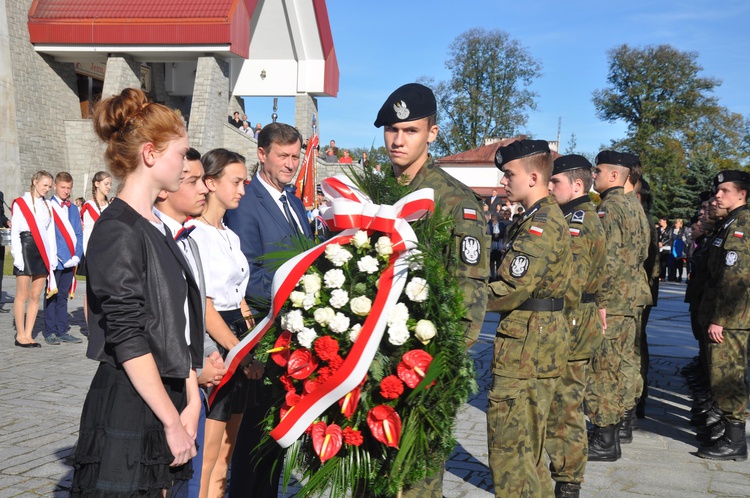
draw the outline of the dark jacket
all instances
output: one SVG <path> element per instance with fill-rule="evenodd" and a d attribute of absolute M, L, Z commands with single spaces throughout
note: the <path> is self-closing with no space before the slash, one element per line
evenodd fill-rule
<path fill-rule="evenodd" d="M 200 290 L 192 275 L 190 268 L 166 227 L 166 235 L 120 199 L 115 199 L 97 221 L 89 241 L 86 258 L 89 337 L 87 357 L 117 366 L 128 360 L 151 353 L 154 358 L 161 377 L 188 378 L 191 369 L 202 366 L 203 342 Z M 190 346 L 186 343 L 184 302 L 187 294 L 190 319 Z"/>

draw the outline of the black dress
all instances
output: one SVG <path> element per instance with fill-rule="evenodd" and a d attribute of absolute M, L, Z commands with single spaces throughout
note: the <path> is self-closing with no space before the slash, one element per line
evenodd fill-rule
<path fill-rule="evenodd" d="M 169 466 L 174 459 L 169 448 L 162 423 L 138 393 L 122 367 L 122 363 L 149 353 L 153 356 L 165 390 L 179 413 L 187 404 L 186 382 L 191 370 L 202 361 L 202 326 L 200 293 L 188 266 L 167 230 L 165 234 L 120 200 L 116 200 L 102 216 L 94 229 L 89 246 L 87 293 L 90 335 L 87 356 L 100 362 L 83 406 L 78 443 L 74 458 L 75 466 L 71 496 L 125 498 L 161 495 L 162 489 L 170 490 L 177 481 L 188 480 L 192 474 L 191 462 L 175 468 Z M 184 307 L 186 296 L 188 300 L 190 346 L 185 338 L 186 322 Z"/>

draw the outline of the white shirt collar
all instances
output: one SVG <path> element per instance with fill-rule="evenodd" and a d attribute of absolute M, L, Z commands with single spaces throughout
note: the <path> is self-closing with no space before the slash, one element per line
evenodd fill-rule
<path fill-rule="evenodd" d="M 178 222 L 167 215 L 161 212 L 154 206 L 153 211 L 156 215 L 169 229 L 173 238 L 177 233 L 183 226 L 183 225 Z"/>

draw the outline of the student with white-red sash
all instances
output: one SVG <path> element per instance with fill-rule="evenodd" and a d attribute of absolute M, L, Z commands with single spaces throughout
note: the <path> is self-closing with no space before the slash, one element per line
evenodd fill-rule
<path fill-rule="evenodd" d="M 70 200 L 70 196 L 73 184 L 73 177 L 68 172 L 61 172 L 56 175 L 54 184 L 55 194 L 50 201 L 56 233 L 57 258 L 53 265 L 54 276 L 57 284 L 58 292 L 45 300 L 45 323 L 44 338 L 46 343 L 52 345 L 58 345 L 62 342 L 81 343 L 82 339 L 68 334 L 68 314 L 67 303 L 69 299 L 75 292 L 75 279 L 76 267 L 83 255 L 83 235 L 80 215 L 78 209 Z"/>
<path fill-rule="evenodd" d="M 14 261 L 14 274 L 17 280 L 14 304 L 14 315 L 16 326 L 15 346 L 26 348 L 42 347 L 31 337 L 38 310 L 40 294 L 47 283 L 47 296 L 58 292 L 52 265 L 57 259 L 57 249 L 52 209 L 45 197 L 52 185 L 53 179 L 51 173 L 44 171 L 38 171 L 32 176 L 31 189 L 22 196 L 14 200 L 12 206 L 11 251 Z"/>
<path fill-rule="evenodd" d="M 84 203 L 80 211 L 83 233 L 83 252 L 84 256 L 78 266 L 77 275 L 87 276 L 85 260 L 89 239 L 96 223 L 102 212 L 110 205 L 107 197 L 112 185 L 112 175 L 106 171 L 99 171 L 94 176 L 91 183 L 92 187 L 92 198 Z M 87 296 L 84 294 L 83 310 L 88 310 Z M 88 315 L 84 312 L 84 317 L 88 324 Z"/>

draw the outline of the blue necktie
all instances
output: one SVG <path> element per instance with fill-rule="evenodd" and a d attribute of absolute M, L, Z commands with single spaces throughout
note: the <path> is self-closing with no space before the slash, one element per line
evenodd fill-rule
<path fill-rule="evenodd" d="M 291 212 L 288 200 L 285 194 L 280 195 L 280 201 L 281 201 L 285 216 L 291 227 L 294 233 L 299 233 L 300 231 L 298 226 Z"/>

